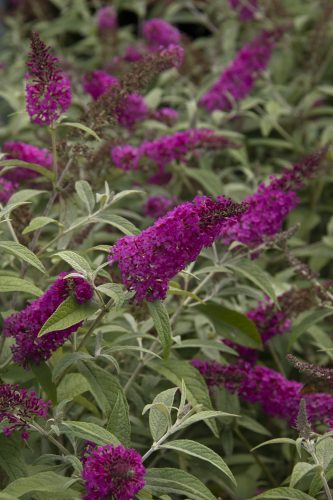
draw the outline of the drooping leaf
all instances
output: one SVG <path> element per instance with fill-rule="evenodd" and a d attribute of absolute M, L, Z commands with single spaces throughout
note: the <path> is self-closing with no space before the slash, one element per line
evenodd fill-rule
<path fill-rule="evenodd" d="M 182 470 L 173 468 L 151 468 L 147 470 L 145 478 L 147 488 L 151 490 L 153 494 L 159 494 L 164 493 L 168 494 L 183 495 L 188 499 L 197 500 L 217 500 L 211 492 L 201 481 L 192 475 Z"/>
<path fill-rule="evenodd" d="M 333 314 L 333 309 L 327 308 L 322 308 L 324 309 L 319 309 L 308 311 L 302 319 L 294 324 L 291 332 L 289 335 L 288 349 L 290 350 L 298 338 L 303 334 L 312 326 L 321 321 L 328 316 Z"/>
<path fill-rule="evenodd" d="M 47 272 L 46 271 L 44 266 L 42 263 L 34 253 L 22 244 L 12 241 L 1 241 L 0 246 L 4 251 L 15 255 L 18 259 L 22 260 L 30 265 L 34 267 L 43 273 Z"/>
<path fill-rule="evenodd" d="M 22 232 L 22 234 L 27 234 L 36 230 L 40 229 L 49 224 L 60 224 L 55 220 L 49 217 L 41 216 L 40 217 L 36 217 L 30 221 L 30 222 L 25 228 Z"/>
<path fill-rule="evenodd" d="M 276 295 L 271 283 L 270 277 L 260 266 L 256 264 L 252 261 L 243 259 L 243 260 L 237 262 L 237 264 L 226 263 L 225 266 L 231 269 L 238 275 L 244 277 L 248 279 L 257 286 L 274 302 L 276 301 Z"/>
<path fill-rule="evenodd" d="M 62 251 L 55 254 L 56 255 L 69 264 L 73 269 L 79 273 L 85 275 L 83 276 L 89 275 L 92 271 L 90 265 L 86 259 L 75 252 L 71 251 Z"/>
<path fill-rule="evenodd" d="M 312 473 L 316 470 L 321 470 L 321 466 L 317 464 L 312 464 L 305 462 L 298 462 L 294 467 L 291 476 L 290 483 L 290 487 L 295 487 L 297 483 L 303 479 L 304 477 L 310 473 Z"/>
<path fill-rule="evenodd" d="M 71 478 L 67 478 L 59 474 L 50 471 L 48 472 L 41 472 L 31 476 L 18 479 L 8 485 L 3 491 L 3 492 L 18 498 L 28 493 L 39 492 L 46 494 L 51 498 L 52 493 L 61 493 L 64 499 L 70 498 L 74 500 L 79 500 L 80 496 L 73 490 L 67 491 L 71 484 L 76 481 Z"/>
<path fill-rule="evenodd" d="M 74 436 L 84 440 L 91 441 L 99 445 L 112 444 L 117 445 L 121 442 L 111 433 L 102 427 L 98 425 L 91 422 L 69 421 L 64 421 L 61 425 L 60 430 L 63 434 L 69 432 Z"/>
<path fill-rule="evenodd" d="M 170 322 L 168 313 L 166 308 L 163 302 L 158 300 L 153 302 L 149 302 L 148 305 L 149 311 L 153 319 L 154 325 L 156 329 L 160 342 L 163 348 L 163 352 L 164 358 L 168 358 L 170 352 L 170 348 L 172 344 L 172 335 Z"/>
<path fill-rule="evenodd" d="M 17 292 L 21 292 L 29 294 L 38 297 L 42 295 L 44 292 L 29 281 L 13 276 L 4 276 L 0 274 L 0 293 Z"/>
<path fill-rule="evenodd" d="M 0 167 L 6 167 L 1 169 L 0 174 L 1 176 L 8 171 L 18 167 L 32 170 L 38 173 L 42 176 L 50 180 L 51 182 L 55 181 L 55 175 L 53 171 L 40 165 L 26 162 L 21 160 L 16 159 L 14 160 L 4 160 L 0 161 Z"/>
<path fill-rule="evenodd" d="M 42 327 L 38 335 L 40 337 L 41 337 L 51 332 L 64 330 L 83 321 L 94 314 L 97 308 L 95 304 L 90 302 L 90 301 L 83 304 L 79 304 L 74 297 L 70 296 L 62 302 L 56 310 L 47 320 Z"/>
<path fill-rule="evenodd" d="M 268 500 L 272 499 L 281 500 L 315 500 L 315 498 L 299 490 L 287 487 L 278 487 L 280 488 L 275 488 L 267 491 L 256 496 L 251 498 L 250 500 Z"/>
<path fill-rule="evenodd" d="M 170 441 L 162 445 L 161 444 L 161 448 L 171 449 L 176 451 L 180 451 L 208 462 L 213 465 L 217 468 L 224 474 L 236 485 L 236 481 L 232 473 L 227 465 L 221 457 L 211 449 L 204 445 L 195 441 L 183 439 L 178 439 L 180 440 Z"/>
<path fill-rule="evenodd" d="M 141 231 L 131 222 L 125 218 L 116 214 L 103 213 L 102 215 L 94 218 L 95 222 L 100 222 L 111 225 L 119 230 L 126 235 L 132 235 L 137 234 Z"/>

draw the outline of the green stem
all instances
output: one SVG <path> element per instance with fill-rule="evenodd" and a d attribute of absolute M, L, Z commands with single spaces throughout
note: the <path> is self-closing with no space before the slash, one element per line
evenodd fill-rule
<path fill-rule="evenodd" d="M 308 439 L 305 443 L 305 448 L 311 456 L 314 461 L 315 464 L 320 466 L 321 467 L 320 476 L 326 496 L 328 500 L 333 500 L 332 493 L 327 481 L 322 464 L 320 462 L 316 454 L 316 452 L 314 444 L 309 440 Z"/>
<path fill-rule="evenodd" d="M 51 137 L 51 144 L 53 159 L 53 165 L 52 163 L 53 170 L 55 174 L 56 180 L 58 179 L 58 159 L 57 155 L 56 138 L 56 128 L 55 128 L 51 126 L 49 129 Z"/>
<path fill-rule="evenodd" d="M 35 430 L 45 437 L 52 443 L 65 455 L 70 455 L 70 452 L 59 442 L 51 435 L 44 429 L 38 424 L 35 422 L 29 424 L 31 428 Z"/>

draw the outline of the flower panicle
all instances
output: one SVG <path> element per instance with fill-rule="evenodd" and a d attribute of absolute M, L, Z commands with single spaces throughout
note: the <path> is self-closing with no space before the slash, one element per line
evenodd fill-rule
<path fill-rule="evenodd" d="M 2 430 L 6 436 L 10 436 L 15 431 L 20 431 L 22 439 L 28 439 L 29 422 L 36 416 L 46 418 L 48 410 L 51 404 L 51 401 L 46 402 L 39 398 L 35 392 L 22 388 L 17 385 L 7 384 L 0 384 L 0 422 L 8 422 L 8 425 Z"/>

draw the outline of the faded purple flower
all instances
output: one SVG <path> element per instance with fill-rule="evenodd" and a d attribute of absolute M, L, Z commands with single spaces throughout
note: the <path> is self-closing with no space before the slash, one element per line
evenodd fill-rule
<path fill-rule="evenodd" d="M 95 101 L 102 95 L 111 87 L 119 84 L 119 80 L 115 77 L 102 70 L 97 70 L 87 74 L 83 78 L 83 85 L 84 91 L 90 95 Z"/>
<path fill-rule="evenodd" d="M 219 78 L 207 92 L 200 98 L 200 103 L 206 110 L 211 112 L 215 110 L 229 111 L 234 107 L 234 103 L 243 99 L 250 93 L 258 77 L 267 66 L 271 57 L 272 51 L 281 35 L 281 29 L 274 31 L 265 31 L 243 47 L 237 54 L 235 58 L 222 73 Z"/>
<path fill-rule="evenodd" d="M 136 494 L 144 487 L 145 483 L 144 479 L 145 469 L 142 463 L 142 457 L 133 449 L 128 449 L 121 445 L 117 446 L 111 445 L 104 445 L 95 449 L 92 445 L 88 450 L 89 456 L 85 456 L 83 464 L 83 471 L 82 476 L 85 483 L 86 493 L 83 500 L 108 500 L 112 497 L 115 500 L 132 500 Z"/>
<path fill-rule="evenodd" d="M 130 93 L 124 97 L 117 111 L 118 122 L 123 126 L 131 130 L 135 124 L 135 123 L 140 122 L 147 118 L 148 112 L 148 107 L 145 102 L 143 97 L 139 94 L 135 93 Z"/>
<path fill-rule="evenodd" d="M 167 47 L 159 51 L 158 53 L 161 58 L 169 60 L 171 65 L 177 68 L 181 68 L 179 67 L 183 64 L 184 58 L 184 50 L 181 46 L 173 44 L 172 44 Z"/>
<path fill-rule="evenodd" d="M 59 68 L 59 60 L 49 52 L 50 50 L 40 38 L 38 33 L 32 33 L 31 38 L 31 51 L 29 54 L 27 63 L 28 71 L 24 78 L 27 80 L 26 87 L 26 99 L 27 111 L 32 122 L 41 125 L 51 125 L 70 107 L 72 98 L 70 81 L 63 71 Z"/>
<path fill-rule="evenodd" d="M 2 177 L 0 177 L 0 203 L 2 204 L 6 204 L 12 195 L 17 190 L 18 186 L 18 185 Z"/>
<path fill-rule="evenodd" d="M 167 47 L 172 44 L 177 45 L 180 43 L 180 34 L 179 30 L 163 19 L 155 18 L 145 22 L 143 28 L 143 34 L 151 50 L 157 50 L 163 47 Z"/>
<path fill-rule="evenodd" d="M 36 416 L 45 418 L 47 414 L 51 402 L 45 402 L 37 396 L 37 395 L 34 391 L 28 392 L 26 388 L 21 388 L 17 385 L 7 384 L 0 384 L 0 422 L 7 421 L 9 425 L 3 429 L 3 433 L 7 436 L 11 435 L 13 431 L 20 431 L 22 439 L 26 440 L 29 436 L 27 431 L 29 428 L 29 421 Z"/>
<path fill-rule="evenodd" d="M 193 365 L 200 371 L 209 386 L 224 386 L 228 391 L 239 394 L 240 398 L 250 403 L 259 403 L 263 412 L 271 416 L 285 420 L 290 425 L 295 425 L 299 409 L 300 402 L 303 397 L 306 401 L 306 406 L 309 419 L 313 424 L 324 423 L 333 428 L 333 396 L 325 393 L 310 393 L 302 395 L 301 391 L 303 384 L 286 378 L 278 372 L 263 366 L 252 367 L 249 363 L 240 363 L 233 365 L 222 365 L 214 361 L 192 360 Z"/>
<path fill-rule="evenodd" d="M 156 120 L 164 123 L 169 126 L 170 126 L 174 125 L 177 121 L 179 116 L 179 114 L 175 109 L 168 107 L 162 107 L 152 113 L 152 118 Z"/>
<path fill-rule="evenodd" d="M 9 141 L 3 144 L 3 150 L 6 154 L 6 159 L 17 159 L 25 162 L 37 164 L 46 168 L 51 168 L 52 164 L 52 154 L 47 148 L 39 148 L 27 143 L 16 141 Z M 24 181 L 38 176 L 39 174 L 32 170 L 18 167 L 5 173 L 5 177 L 12 181 Z"/>
<path fill-rule="evenodd" d="M 106 33 L 104 32 L 109 32 L 114 31 L 117 27 L 117 14 L 115 10 L 112 6 L 105 6 L 101 8 L 100 8 L 97 13 L 97 26 L 99 30 L 100 31 Z"/>
<path fill-rule="evenodd" d="M 258 9 L 258 0 L 229 0 L 229 4 L 231 8 L 238 12 L 241 20 L 246 21 L 254 19 Z"/>
<path fill-rule="evenodd" d="M 55 350 L 65 342 L 71 333 L 75 332 L 82 324 L 81 322 L 63 330 L 51 332 L 41 337 L 37 337 L 42 326 L 64 300 L 72 295 L 80 305 L 91 299 L 93 295 L 93 290 L 90 284 L 84 278 L 74 277 L 66 278 L 67 273 L 61 273 L 49 289 L 39 298 L 35 300 L 23 310 L 17 313 L 11 315 L 4 320 L 3 335 L 14 337 L 16 342 L 11 348 L 13 353 L 13 358 L 15 362 L 25 367 L 32 363 L 38 364 L 43 360 L 47 360 Z"/>
<path fill-rule="evenodd" d="M 153 226 L 149 227 L 136 236 L 126 236 L 117 241 L 111 249 L 109 260 L 110 264 L 117 262 L 121 273 L 123 283 L 128 289 L 136 292 L 135 300 L 140 301 L 145 299 L 149 301 L 164 299 L 167 293 L 169 280 L 182 270 L 191 262 L 195 261 L 203 248 L 209 246 L 219 237 L 225 233 L 245 207 L 220 196 L 215 201 L 207 197 L 197 197 L 192 201 L 181 204 L 156 221 Z"/>
<path fill-rule="evenodd" d="M 136 62 L 142 59 L 144 57 L 143 56 L 142 52 L 139 51 L 137 47 L 132 45 L 132 46 L 127 47 L 127 48 L 123 57 L 125 61 L 130 62 Z"/>
<path fill-rule="evenodd" d="M 161 195 L 156 196 L 150 196 L 147 200 L 144 207 L 144 215 L 156 219 L 165 215 L 176 203 L 176 197 L 169 198 L 165 196 Z"/>
<path fill-rule="evenodd" d="M 299 162 L 294 164 L 291 169 L 286 168 L 280 177 L 271 176 L 269 185 L 260 184 L 254 194 L 246 197 L 244 201 L 248 204 L 248 210 L 240 218 L 224 239 L 225 244 L 229 244 L 234 241 L 239 241 L 251 247 L 257 246 L 262 243 L 265 237 L 273 236 L 281 231 L 283 223 L 290 212 L 296 207 L 299 202 L 296 192 L 304 186 L 306 180 L 315 176 L 326 153 L 327 149 L 326 147 L 319 151 L 309 155 L 304 158 Z"/>

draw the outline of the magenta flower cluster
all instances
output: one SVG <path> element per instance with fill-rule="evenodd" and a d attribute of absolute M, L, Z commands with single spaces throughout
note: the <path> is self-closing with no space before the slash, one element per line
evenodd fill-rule
<path fill-rule="evenodd" d="M 102 70 L 96 70 L 91 72 L 84 75 L 82 83 L 84 91 L 90 95 L 95 101 L 106 92 L 109 88 L 119 85 L 119 79 Z"/>
<path fill-rule="evenodd" d="M 163 47 L 167 47 L 172 44 L 177 45 L 180 43 L 180 34 L 179 30 L 163 19 L 156 18 L 144 22 L 143 29 L 143 33 L 144 37 L 147 42 L 150 49 L 153 50 L 157 50 Z"/>
<path fill-rule="evenodd" d="M 4 320 L 3 334 L 6 336 L 14 337 L 16 343 L 11 347 L 13 354 L 13 358 L 15 362 L 27 368 L 30 363 L 37 364 L 44 360 L 47 360 L 55 350 L 65 342 L 67 338 L 81 326 L 82 322 L 76 324 L 64 330 L 51 332 L 39 338 L 38 333 L 43 325 L 65 299 L 72 295 L 79 304 L 83 304 L 92 298 L 93 294 L 93 290 L 91 286 L 85 279 L 77 277 L 71 277 L 66 279 L 67 273 L 65 272 L 59 275 L 57 279 L 47 291 L 39 298 L 35 300 L 23 310 L 17 313 L 11 315 Z"/>
<path fill-rule="evenodd" d="M 202 196 L 178 206 L 156 221 L 153 226 L 149 227 L 136 236 L 126 236 L 117 241 L 111 249 L 109 260 L 110 264 L 117 262 L 121 273 L 123 283 L 128 289 L 136 292 L 135 300 L 140 301 L 145 299 L 149 301 L 164 299 L 167 293 L 169 280 L 182 270 L 191 262 L 195 261 L 203 248 L 211 245 L 215 240 L 228 231 L 229 226 L 234 223 L 243 207 L 221 196 L 215 200 Z"/>
<path fill-rule="evenodd" d="M 0 203 L 2 204 L 6 204 L 12 195 L 17 190 L 18 186 L 17 184 L 10 181 L 2 177 L 0 177 Z"/>
<path fill-rule="evenodd" d="M 114 31 L 117 27 L 117 14 L 115 10 L 112 6 L 108 5 L 110 6 L 105 6 L 100 8 L 97 13 L 97 26 L 99 31 L 105 33 Z"/>
<path fill-rule="evenodd" d="M 228 111 L 234 108 L 235 102 L 244 99 L 251 91 L 258 77 L 266 68 L 272 55 L 272 51 L 281 35 L 281 31 L 264 31 L 258 36 L 242 48 L 231 63 L 221 74 L 217 81 L 213 85 L 200 99 L 200 103 L 206 110 L 211 112 L 215 110 Z"/>
<path fill-rule="evenodd" d="M 175 109 L 168 107 L 163 107 L 158 109 L 152 113 L 151 117 L 156 120 L 166 124 L 166 125 L 171 126 L 175 124 L 178 120 L 179 116 L 179 114 Z"/>
<path fill-rule="evenodd" d="M 229 0 L 229 3 L 230 7 L 239 13 L 240 19 L 244 21 L 248 21 L 254 19 L 258 9 L 258 0 Z"/>
<path fill-rule="evenodd" d="M 251 247 L 257 246 L 262 243 L 265 237 L 273 236 L 281 231 L 284 220 L 292 210 L 296 207 L 299 202 L 296 192 L 304 186 L 306 180 L 315 176 L 327 151 L 326 146 L 319 151 L 305 157 L 299 162 L 294 164 L 291 169 L 286 168 L 283 172 L 280 178 L 272 176 L 268 185 L 260 184 L 255 193 L 249 196 L 244 200 L 248 205 L 248 210 L 242 215 L 234 226 L 230 230 L 224 239 L 224 244 L 229 244 L 234 241 L 239 241 Z"/>
<path fill-rule="evenodd" d="M 151 178 L 151 182 L 162 183 L 170 178 L 166 174 L 165 170 L 168 164 L 173 161 L 180 161 L 185 162 L 189 153 L 203 149 L 220 149 L 233 146 L 224 136 L 217 134 L 214 130 L 204 128 L 200 129 L 190 129 L 170 135 L 162 136 L 152 141 L 144 141 L 139 147 L 135 147 L 128 144 L 114 147 L 111 150 L 111 156 L 116 167 L 126 171 L 139 169 L 140 163 L 143 164 L 145 160 L 150 160 L 157 170 L 156 177 Z"/>
<path fill-rule="evenodd" d="M 305 398 L 308 417 L 313 424 L 324 423 L 333 428 L 333 396 L 326 393 L 315 393 L 301 394 L 302 383 L 287 379 L 278 372 L 263 366 L 253 366 L 248 363 L 240 363 L 233 365 L 223 365 L 214 361 L 193 360 L 193 365 L 200 371 L 209 386 L 224 386 L 228 391 L 238 394 L 240 398 L 247 402 L 260 404 L 262 411 L 268 415 L 287 421 L 289 425 L 295 425 L 301 399 Z"/>
<path fill-rule="evenodd" d="M 28 392 L 26 388 L 21 388 L 17 385 L 7 384 L 0 384 L 0 424 L 4 421 L 8 422 L 8 426 L 3 428 L 3 432 L 6 436 L 10 436 L 15 431 L 20 431 L 22 439 L 28 439 L 29 435 L 27 431 L 29 427 L 29 421 L 36 416 L 45 418 L 47 414 L 50 402 L 45 402 L 37 396 L 37 395 L 34 391 Z"/>
<path fill-rule="evenodd" d="M 156 219 L 165 215 L 176 203 L 176 197 L 170 198 L 163 195 L 157 195 L 155 196 L 150 196 L 147 200 L 144 207 L 144 215 Z"/>
<path fill-rule="evenodd" d="M 3 144 L 3 151 L 6 155 L 6 159 L 17 159 L 24 162 L 33 163 L 50 169 L 52 165 L 52 153 L 47 149 L 34 146 L 30 144 L 18 141 L 9 141 Z M 38 173 L 32 170 L 19 167 L 9 171 L 5 175 L 6 178 L 14 182 L 18 182 L 33 178 L 39 175 Z"/>
<path fill-rule="evenodd" d="M 108 500 L 112 498 L 115 500 L 132 500 L 137 493 L 144 487 L 145 483 L 144 479 L 145 469 L 143 465 L 141 456 L 133 449 L 129 449 L 122 446 L 105 445 L 97 448 L 91 446 L 88 451 L 89 455 L 84 457 L 83 464 L 83 471 L 82 476 L 85 483 L 86 493 L 83 500 Z"/>

